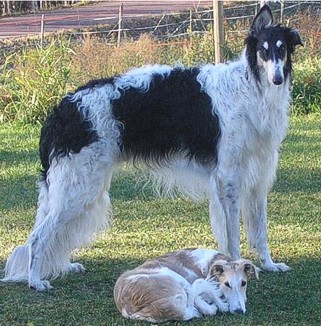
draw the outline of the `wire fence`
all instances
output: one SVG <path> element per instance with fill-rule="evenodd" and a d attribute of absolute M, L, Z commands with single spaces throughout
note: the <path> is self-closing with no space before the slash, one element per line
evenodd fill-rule
<path fill-rule="evenodd" d="M 114 45 L 137 39 L 143 34 L 147 34 L 159 43 L 159 46 L 174 42 L 182 42 L 186 39 L 196 35 L 213 34 L 213 9 L 196 6 L 189 10 L 181 12 L 166 11 L 161 14 L 153 15 L 136 15 L 122 14 L 125 4 L 120 7 L 118 14 L 110 17 L 98 17 L 94 19 L 98 25 L 70 30 L 65 30 L 64 34 L 75 40 L 81 41 L 82 38 L 90 36 L 99 38 L 105 42 Z M 268 1 L 277 22 L 282 22 L 286 25 L 294 26 L 299 29 L 302 36 L 309 45 L 312 55 L 321 55 L 321 49 L 318 41 L 321 33 L 321 1 L 293 1 L 283 0 L 281 1 Z M 245 1 L 247 2 L 225 1 L 224 6 L 224 23 L 225 41 L 228 47 L 233 45 L 233 52 L 238 52 L 243 45 L 242 43 L 251 21 L 259 9 L 262 1 Z M 40 20 L 35 23 L 39 25 L 39 32 L 38 37 L 34 39 L 30 38 L 17 43 L 12 40 L 10 46 L 5 42 L 0 43 L 0 50 L 2 51 L 18 48 L 52 39 L 55 34 L 48 33 L 50 18 L 44 14 Z M 151 2 L 147 2 L 145 6 L 146 12 Z"/>
<path fill-rule="evenodd" d="M 67 32 L 67 34 L 78 35 L 95 35 L 104 36 L 107 40 L 115 33 L 120 34 L 120 39 L 125 41 L 129 39 L 137 38 L 143 33 L 147 33 L 155 39 L 161 41 L 169 41 L 175 38 L 188 37 L 192 33 L 202 34 L 208 33 L 213 24 L 213 8 L 203 9 L 195 7 L 187 12 L 165 12 L 161 15 L 154 16 L 138 15 L 133 16 L 129 15 L 123 16 L 121 13 L 117 16 L 101 19 L 109 22 L 104 26 L 96 27 L 92 29 L 80 30 L 76 32 Z M 244 2 L 230 1 L 224 4 L 224 18 L 225 32 L 228 38 L 230 34 L 237 33 L 245 33 L 248 31 L 249 23 L 256 14 L 260 7 L 261 1 L 248 1 Z M 317 19 L 321 18 L 321 1 L 284 1 L 266 1 L 271 6 L 273 14 L 277 21 L 287 24 L 294 24 L 301 27 L 299 14 L 309 15 Z"/>

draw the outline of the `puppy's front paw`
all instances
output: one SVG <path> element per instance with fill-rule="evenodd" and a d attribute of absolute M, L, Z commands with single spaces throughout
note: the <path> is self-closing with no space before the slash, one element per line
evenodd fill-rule
<path fill-rule="evenodd" d="M 217 297 L 216 304 L 217 306 L 219 311 L 221 312 L 225 312 L 229 311 L 229 307 L 228 303 L 223 295 L 218 298 Z"/>

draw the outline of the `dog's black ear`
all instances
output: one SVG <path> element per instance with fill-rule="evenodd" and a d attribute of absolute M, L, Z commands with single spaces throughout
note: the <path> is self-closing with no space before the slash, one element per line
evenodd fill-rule
<path fill-rule="evenodd" d="M 261 29 L 272 24 L 273 20 L 272 12 L 271 11 L 269 7 L 270 6 L 264 5 L 260 10 L 255 17 L 251 27 L 251 32 L 257 32 Z"/>
<path fill-rule="evenodd" d="M 299 45 L 304 46 L 302 42 L 299 34 L 297 30 L 293 29 L 290 32 L 290 41 L 293 46 L 295 46 Z"/>

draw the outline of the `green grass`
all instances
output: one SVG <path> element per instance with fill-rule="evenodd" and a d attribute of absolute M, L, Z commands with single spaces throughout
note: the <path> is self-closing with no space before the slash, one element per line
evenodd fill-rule
<path fill-rule="evenodd" d="M 71 275 L 51 282 L 55 289 L 46 293 L 37 293 L 28 289 L 26 284 L 0 284 L 0 325 L 145 325 L 145 323 L 127 321 L 120 316 L 113 301 L 113 286 L 120 273 L 139 264 L 144 260 L 169 251 L 186 247 L 215 247 L 211 233 L 206 202 L 197 204 L 181 199 L 167 199 L 153 198 L 151 189 L 136 187 L 136 177 L 139 172 L 126 167 L 115 177 L 111 191 L 114 212 L 113 227 L 90 248 L 79 250 L 77 260 L 85 264 L 87 271 L 84 275 Z M 287 274 L 262 273 L 259 281 L 249 283 L 247 312 L 244 316 L 227 314 L 183 323 L 173 323 L 178 325 L 321 325 L 321 319 L 321 188 L 321 116 L 312 115 L 292 119 L 289 134 L 282 148 L 277 181 L 269 197 L 269 230 L 271 251 L 275 260 L 288 263 L 293 269 Z M 32 226 L 35 212 L 37 191 L 36 182 L 40 168 L 37 151 L 39 127 L 12 125 L 0 125 L 0 266 L 4 266 L 5 259 L 15 246 L 24 242 Z M 242 250 L 245 257 L 256 259 L 247 251 L 244 237 L 242 237 Z"/>

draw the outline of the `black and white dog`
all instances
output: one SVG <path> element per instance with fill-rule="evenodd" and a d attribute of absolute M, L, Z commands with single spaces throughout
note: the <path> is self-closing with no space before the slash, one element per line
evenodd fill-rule
<path fill-rule="evenodd" d="M 298 33 L 292 29 L 272 24 L 272 14 L 268 6 L 263 6 L 255 18 L 245 42 L 245 49 L 239 60 L 227 64 L 207 65 L 197 68 L 170 67 L 165 65 L 157 65 L 134 69 L 123 75 L 112 78 L 92 81 L 64 98 L 49 116 L 41 132 L 40 155 L 43 168 L 39 192 L 38 208 L 34 227 L 26 245 L 17 247 L 8 259 L 3 281 L 28 281 L 30 287 L 40 291 L 52 288 L 47 279 L 72 271 L 76 272 L 85 270 L 81 264 L 70 262 L 70 253 L 76 248 L 92 240 L 94 234 L 108 226 L 110 214 L 109 190 L 113 171 L 117 165 L 125 161 L 144 162 L 150 169 L 151 173 L 157 180 L 196 198 L 208 196 L 210 203 L 210 215 L 213 232 L 219 242 L 219 250 L 235 259 L 240 258 L 240 232 L 239 219 L 242 214 L 250 247 L 257 250 L 263 269 L 270 271 L 285 271 L 289 269 L 284 263 L 273 263 L 269 252 L 267 228 L 267 196 L 275 177 L 279 147 L 287 132 L 292 65 L 291 58 L 296 45 L 302 44 Z"/>

